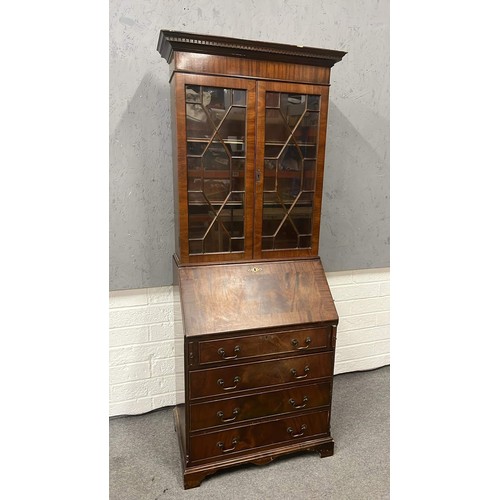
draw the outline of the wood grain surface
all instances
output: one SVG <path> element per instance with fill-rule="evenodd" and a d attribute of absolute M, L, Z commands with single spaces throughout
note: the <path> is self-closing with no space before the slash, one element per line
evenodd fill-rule
<path fill-rule="evenodd" d="M 274 360 L 235 365 L 227 367 L 201 370 L 194 370 L 189 373 L 189 394 L 190 400 L 203 397 L 218 396 L 226 394 L 238 394 L 242 391 L 257 390 L 282 384 L 296 384 L 308 381 L 327 377 L 331 377 L 333 368 L 333 351 L 316 354 L 296 356 Z"/>
<path fill-rule="evenodd" d="M 316 436 L 329 434 L 329 410 L 297 416 L 293 416 L 259 424 L 215 432 L 191 437 L 191 453 L 190 457 L 193 462 L 206 458 L 226 458 L 228 454 L 233 455 L 249 450 L 256 450 L 260 447 L 273 445 L 277 443 L 299 441 Z"/>
<path fill-rule="evenodd" d="M 330 68 L 344 56 L 345 52 L 162 30 L 157 48 L 170 65 L 171 80 L 174 180 L 174 203 L 176 214 L 176 255 L 174 259 L 174 282 L 179 285 L 184 347 L 184 369 L 185 403 L 175 409 L 175 426 L 179 439 L 185 488 L 197 487 L 206 476 L 220 469 L 246 463 L 265 464 L 280 456 L 298 451 L 315 450 L 323 457 L 333 454 L 333 443 L 330 433 L 330 414 L 333 370 L 338 316 L 318 253 Z M 319 113 L 316 142 L 308 142 L 316 126 L 306 125 L 299 135 L 305 143 L 316 145 L 315 154 L 305 155 L 316 159 L 316 168 L 301 174 L 300 189 L 309 196 L 296 215 L 303 222 L 296 241 L 285 231 L 278 244 L 274 239 L 285 222 L 276 201 L 264 199 L 264 192 L 275 192 L 263 186 L 266 146 L 287 145 L 280 139 L 266 139 L 266 126 L 275 126 L 271 116 L 268 122 L 266 109 L 279 109 L 271 102 L 266 108 L 267 92 L 320 96 L 320 107 L 309 106 L 310 97 L 302 113 Z M 218 198 L 228 173 L 210 163 L 194 146 L 209 143 L 207 131 L 193 124 L 193 117 L 186 112 L 186 86 L 198 86 L 245 90 L 246 116 L 232 123 L 231 137 L 244 145 L 245 168 L 231 171 L 231 190 L 244 196 L 243 201 Z M 236 219 L 237 236 L 233 238 L 244 243 L 226 245 L 211 233 L 210 219 L 197 207 L 208 205 L 192 194 L 214 195 L 213 205 L 230 207 L 230 220 Z M 291 213 L 302 199 L 290 186 L 297 175 L 285 165 L 280 171 L 281 188 L 288 197 Z M 214 99 L 214 109 L 226 109 L 222 99 Z M 274 235 L 268 233 L 275 220 L 281 223 Z M 202 157 L 201 167 L 193 161 Z M 264 201 L 266 216 L 263 223 Z"/>
<path fill-rule="evenodd" d="M 233 363 L 243 359 L 276 354 L 309 351 L 313 351 L 317 349 L 328 349 L 331 345 L 331 327 L 322 327 L 318 328 L 309 328 L 273 333 L 267 333 L 244 336 L 233 336 L 226 338 L 202 341 L 199 342 L 199 354 L 198 358 L 201 365 L 209 363 Z"/>
<path fill-rule="evenodd" d="M 326 137 L 329 88 L 325 87 L 301 84 L 287 84 L 276 82 L 257 82 L 257 103 L 256 152 L 255 169 L 259 169 L 264 172 L 266 136 L 266 92 L 276 92 L 297 94 L 320 95 L 321 99 L 319 116 L 318 139 L 316 161 L 316 179 L 314 189 L 314 194 L 312 220 L 312 227 L 311 248 L 272 250 L 262 250 L 263 201 L 264 175 L 255 185 L 255 219 L 254 242 L 254 258 L 259 259 L 278 258 L 285 259 L 289 258 L 314 256 L 318 256 L 320 223 Z"/>
<path fill-rule="evenodd" d="M 256 261 L 251 264 L 223 264 L 207 266 L 188 266 L 179 268 L 180 291 L 186 336 L 191 336 L 285 326 L 300 325 L 307 323 L 338 323 L 338 317 L 326 278 L 319 258 L 309 260 L 268 262 Z"/>
<path fill-rule="evenodd" d="M 263 79 L 286 82 L 298 82 L 318 84 L 328 86 L 330 78 L 330 68 L 273 61 L 245 59 L 234 57 L 213 55 L 208 57 L 204 54 L 177 52 L 170 66 L 173 75 L 180 72 L 189 73 L 236 77 L 244 79 L 250 78 L 255 79 Z"/>
<path fill-rule="evenodd" d="M 235 397 L 191 405 L 190 418 L 192 432 L 210 428 L 238 424 L 244 421 L 294 412 L 295 413 L 330 405 L 331 382 L 317 383 L 273 391 L 268 391 L 255 395 Z"/>
<path fill-rule="evenodd" d="M 176 203 L 176 232 L 179 236 L 177 244 L 177 254 L 181 264 L 248 259 L 252 258 L 253 252 L 254 171 L 255 123 L 255 82 L 238 79 L 179 74 L 172 82 L 172 87 L 176 90 L 171 94 L 177 110 L 175 123 L 176 137 L 175 143 L 177 154 L 174 158 L 174 191 Z M 246 132 L 245 139 L 246 149 L 245 172 L 245 199 L 243 209 L 245 214 L 244 253 L 224 253 L 193 255 L 189 255 L 189 222 L 187 151 L 185 85 L 201 85 L 245 90 L 247 102 L 246 111 Z"/>

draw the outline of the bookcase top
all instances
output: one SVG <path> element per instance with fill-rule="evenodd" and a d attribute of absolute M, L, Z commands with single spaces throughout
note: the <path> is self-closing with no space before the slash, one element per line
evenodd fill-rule
<path fill-rule="evenodd" d="M 157 48 L 161 55 L 170 63 L 175 51 L 190 52 L 237 57 L 251 59 L 261 59 L 271 61 L 287 62 L 317 66 L 331 67 L 342 59 L 347 52 L 327 49 L 249 40 L 209 35 L 196 34 L 177 31 L 161 30 Z"/>

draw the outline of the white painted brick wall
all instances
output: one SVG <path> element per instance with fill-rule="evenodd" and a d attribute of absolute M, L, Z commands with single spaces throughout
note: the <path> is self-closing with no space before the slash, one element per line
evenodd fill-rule
<path fill-rule="evenodd" d="M 110 369 L 110 415 L 135 414 L 143 413 L 157 408 L 176 404 L 174 323 L 173 310 L 173 287 L 166 287 L 110 292 L 110 351 L 109 355 Z"/>
<path fill-rule="evenodd" d="M 176 394 L 176 383 L 183 374 L 176 372 L 175 366 L 183 365 L 174 355 L 182 352 L 182 345 L 175 349 L 174 334 L 174 305 L 173 286 L 156 288 L 110 292 L 110 338 L 109 343 L 110 375 L 110 416 L 143 413 L 160 407 L 173 405 L 182 400 L 182 394 Z M 337 335 L 337 346 L 335 374 L 375 368 L 389 364 L 390 360 L 389 341 L 389 268 L 383 269 L 327 273 L 327 277 L 339 314 L 340 320 Z"/>
<path fill-rule="evenodd" d="M 389 289 L 389 268 L 332 273 L 326 273 L 339 315 L 339 326 L 337 334 L 337 346 L 335 364 L 335 374 L 375 368 L 390 364 L 389 329 L 389 310 L 390 306 Z"/>

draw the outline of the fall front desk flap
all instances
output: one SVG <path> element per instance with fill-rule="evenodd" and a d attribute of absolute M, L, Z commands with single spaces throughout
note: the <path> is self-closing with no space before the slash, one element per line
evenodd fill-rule
<path fill-rule="evenodd" d="M 338 317 L 325 274 L 319 258 L 304 260 L 210 265 L 179 267 L 179 280 L 182 305 L 184 312 L 184 329 L 187 336 L 286 326 L 301 325 L 305 323 L 332 323 L 338 321 Z"/>

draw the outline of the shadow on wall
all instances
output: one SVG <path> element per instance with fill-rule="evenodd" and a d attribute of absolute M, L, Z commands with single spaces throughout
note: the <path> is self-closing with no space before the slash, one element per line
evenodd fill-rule
<path fill-rule="evenodd" d="M 375 114 L 366 107 L 352 107 L 350 114 L 372 134 L 369 141 L 361 134 L 359 129 L 331 101 L 330 106 L 328 127 L 319 251 L 325 270 L 330 271 L 384 267 L 389 267 L 389 124 L 387 119 Z"/>
<path fill-rule="evenodd" d="M 141 81 L 120 121 L 110 137 L 110 290 L 141 287 L 147 282 L 149 287 L 160 286 L 171 282 L 171 258 L 174 248 L 172 176 L 169 86 L 162 82 L 153 73 L 147 73 Z"/>
<path fill-rule="evenodd" d="M 161 286 L 172 282 L 171 257 L 174 252 L 174 232 L 169 84 L 149 71 L 142 79 L 110 139 L 110 290 L 137 288 Z M 351 120 L 331 101 L 329 114 L 319 253 L 326 271 L 389 267 L 389 166 L 388 149 L 389 121 L 358 104 L 348 109 Z M 362 135 L 353 121 L 362 124 L 364 129 L 370 131 L 369 141 Z"/>

